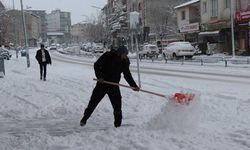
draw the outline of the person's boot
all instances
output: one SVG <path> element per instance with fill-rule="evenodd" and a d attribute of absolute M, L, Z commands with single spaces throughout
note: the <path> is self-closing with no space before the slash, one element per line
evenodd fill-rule
<path fill-rule="evenodd" d="M 122 120 L 122 112 L 114 112 L 114 116 L 115 122 L 114 120 L 114 125 L 116 128 L 121 126 Z"/>
<path fill-rule="evenodd" d="M 119 120 L 115 120 L 114 125 L 116 128 L 120 127 L 121 125 L 121 121 L 122 123 L 121 119 Z"/>
<path fill-rule="evenodd" d="M 86 125 L 87 120 L 83 117 L 80 122 L 80 126 L 82 126 L 82 127 Z"/>

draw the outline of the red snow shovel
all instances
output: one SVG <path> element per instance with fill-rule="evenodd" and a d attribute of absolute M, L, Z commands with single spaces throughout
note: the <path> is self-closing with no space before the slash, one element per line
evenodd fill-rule
<path fill-rule="evenodd" d="M 193 94 L 176 93 L 172 96 L 169 96 L 162 94 L 154 92 L 141 89 L 139 91 L 151 94 L 162 97 L 167 98 L 168 98 L 172 99 L 181 104 L 187 104 L 187 105 L 194 99 L 195 95 Z M 107 81 L 103 80 L 105 81 L 101 81 L 102 83 L 112 85 L 128 88 L 133 89 L 135 88 L 127 85 L 126 85 L 113 82 Z M 97 79 L 92 79 L 94 80 L 98 82 L 100 81 Z"/>

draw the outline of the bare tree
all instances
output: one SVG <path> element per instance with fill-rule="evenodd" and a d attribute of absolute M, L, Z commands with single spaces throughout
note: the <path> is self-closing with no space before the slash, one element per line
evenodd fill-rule
<path fill-rule="evenodd" d="M 86 33 L 86 34 L 88 41 L 93 42 L 103 42 L 104 34 L 104 28 L 102 22 L 101 18 L 102 20 L 102 18 L 98 16 L 99 17 L 94 17 L 93 15 L 91 22 L 90 20 L 88 24 L 87 22 Z"/>
<path fill-rule="evenodd" d="M 2 11 L 0 15 L 0 44 L 2 45 L 6 45 L 7 43 L 6 39 L 8 35 L 8 26 L 10 19 L 8 15 L 7 16 L 6 11 Z"/>
<path fill-rule="evenodd" d="M 170 35 L 178 36 L 177 21 L 177 17 L 175 12 L 174 7 L 184 2 L 189 1 L 187 0 L 167 0 L 169 1 L 163 0 L 154 0 L 153 2 L 148 1 L 150 6 L 150 8 L 148 5 L 147 16 L 151 32 L 154 33 L 158 34 L 160 36 L 165 38 Z"/>

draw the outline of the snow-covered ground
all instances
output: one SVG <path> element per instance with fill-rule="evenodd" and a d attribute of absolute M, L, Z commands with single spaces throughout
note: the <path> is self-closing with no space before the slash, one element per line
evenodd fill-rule
<path fill-rule="evenodd" d="M 34 57 L 35 51 L 31 49 L 31 68 L 26 68 L 26 58 L 15 59 L 14 57 L 9 61 L 5 61 L 6 72 L 6 76 L 0 79 L 0 150 L 11 150 L 15 149 L 22 150 L 62 150 L 66 149 L 75 150 L 118 150 L 136 149 L 147 150 L 250 150 L 250 85 L 242 82 L 224 82 L 190 78 L 161 75 L 156 75 L 143 73 L 141 76 L 143 89 L 165 94 L 170 96 L 177 92 L 191 92 L 197 95 L 190 105 L 179 105 L 167 99 L 140 92 L 135 92 L 129 89 L 121 88 L 123 99 L 123 126 L 116 128 L 113 127 L 113 111 L 110 103 L 108 97 L 105 97 L 98 106 L 85 127 L 80 127 L 79 122 L 83 114 L 84 109 L 88 103 L 92 90 L 95 87 L 93 66 L 63 62 L 52 58 L 52 65 L 48 67 L 47 82 L 40 81 L 39 76 L 39 69 Z M 250 68 L 223 68 L 214 66 L 207 69 L 203 66 L 200 70 L 203 72 L 227 73 L 245 76 L 249 76 L 250 72 Z M 157 65 L 161 68 L 167 67 L 173 69 L 191 70 L 198 71 L 200 66 L 178 66 L 170 65 Z M 144 67 L 152 66 L 147 61 L 141 65 Z M 133 73 L 134 78 L 137 79 L 137 75 Z M 132 61 L 132 66 L 135 66 L 134 61 Z M 124 80 L 120 83 L 127 84 Z M 92 62 L 94 58 L 90 58 Z"/>

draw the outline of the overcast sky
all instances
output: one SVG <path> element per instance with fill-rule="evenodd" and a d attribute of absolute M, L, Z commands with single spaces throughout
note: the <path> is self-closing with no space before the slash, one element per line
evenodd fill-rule
<path fill-rule="evenodd" d="M 51 10 L 60 9 L 63 11 L 71 12 L 72 25 L 73 24 L 86 20 L 87 19 L 90 19 L 85 16 L 91 17 L 92 15 L 97 16 L 98 12 L 100 13 L 100 9 L 94 8 L 91 6 L 96 6 L 102 8 L 107 2 L 107 0 L 23 0 L 23 5 L 25 10 L 26 7 L 33 7 L 30 9 L 46 10 L 46 12 L 50 14 Z M 5 7 L 12 8 L 13 6 L 13 0 L 0 0 L 1 1 L 7 6 Z M 20 9 L 20 0 L 14 0 L 16 9 Z"/>

